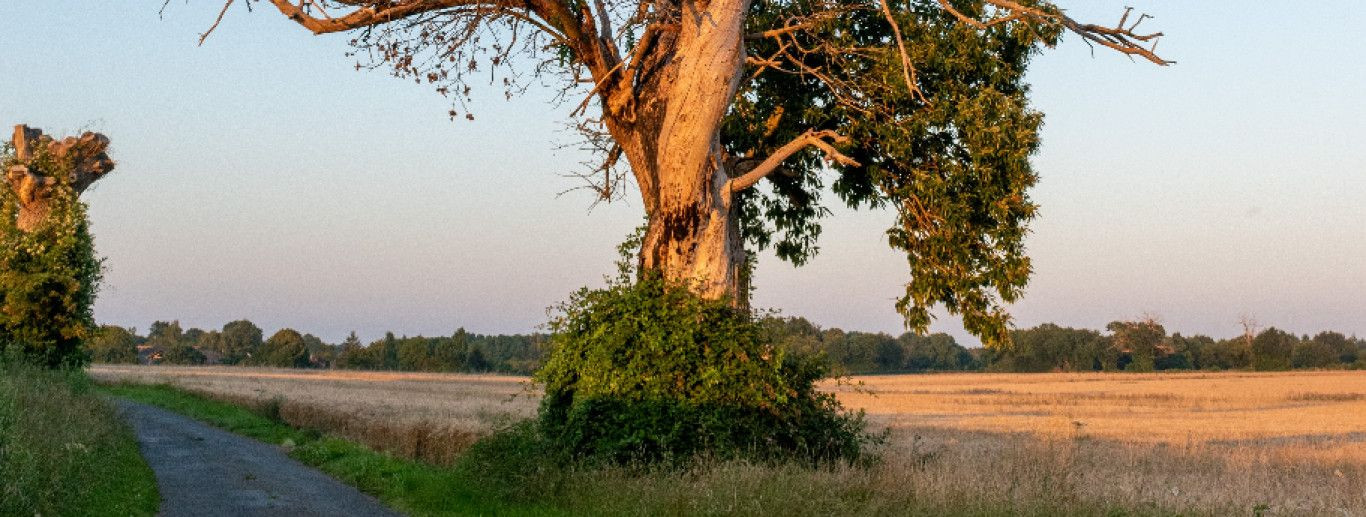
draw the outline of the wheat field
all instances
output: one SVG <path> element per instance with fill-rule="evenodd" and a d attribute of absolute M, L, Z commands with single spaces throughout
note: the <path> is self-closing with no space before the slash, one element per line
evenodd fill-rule
<path fill-rule="evenodd" d="M 847 469 L 797 476 L 764 467 L 734 465 L 686 480 L 694 486 L 680 492 L 677 483 L 651 484 L 628 476 L 598 480 L 619 490 L 690 499 L 679 504 L 710 514 L 709 489 L 783 480 L 784 490 L 823 493 L 854 490 L 890 505 L 882 513 L 897 514 L 895 505 L 907 497 L 933 501 L 982 500 L 1026 506 L 1032 502 L 1083 501 L 1163 513 L 1366 516 L 1366 372 L 1099 374 L 948 374 L 851 377 L 824 384 L 848 407 L 865 411 L 873 428 L 889 432 L 882 463 L 870 469 Z M 396 454 L 448 465 L 473 440 L 535 412 L 538 393 L 526 378 L 483 375 L 255 369 L 232 367 L 95 366 L 90 369 L 96 380 L 170 384 L 222 399 L 270 408 L 291 424 L 332 432 Z"/>

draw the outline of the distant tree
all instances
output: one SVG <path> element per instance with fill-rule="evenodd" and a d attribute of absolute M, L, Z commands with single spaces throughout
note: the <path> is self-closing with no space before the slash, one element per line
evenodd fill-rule
<path fill-rule="evenodd" d="M 194 341 L 194 347 L 210 358 L 207 363 L 225 363 L 222 351 L 224 347 L 221 331 L 208 331 L 202 333 L 200 337 Z M 185 335 L 189 336 L 191 332 L 187 331 Z"/>
<path fill-rule="evenodd" d="M 466 367 L 469 343 L 469 336 L 464 328 L 460 328 L 449 338 L 438 340 L 434 345 L 432 361 L 437 371 L 445 371 L 450 372 L 462 370 Z"/>
<path fill-rule="evenodd" d="M 156 321 L 149 327 L 148 340 L 164 346 L 174 343 L 178 344 L 185 342 L 185 337 L 184 332 L 178 320 L 168 322 L 166 321 Z"/>
<path fill-rule="evenodd" d="M 1166 338 L 1166 331 L 1154 318 L 1146 318 L 1142 320 L 1129 322 L 1116 321 L 1107 325 L 1107 329 L 1113 333 L 1112 344 L 1119 352 L 1129 354 L 1130 362 L 1124 367 L 1124 371 L 1150 372 L 1155 370 L 1157 357 L 1164 352 L 1163 345 Z"/>
<path fill-rule="evenodd" d="M 285 368 L 305 368 L 310 366 L 309 353 L 306 342 L 301 334 L 294 330 L 286 328 L 279 331 L 266 341 L 263 345 L 261 353 L 252 358 L 252 364 Z"/>
<path fill-rule="evenodd" d="M 137 344 L 139 339 L 134 329 L 111 325 L 102 325 L 88 343 L 88 347 L 93 361 L 98 363 L 127 364 L 134 364 L 138 362 Z"/>
<path fill-rule="evenodd" d="M 329 368 L 338 356 L 338 347 L 326 343 L 320 338 L 311 334 L 304 334 L 303 339 L 309 354 L 310 362 L 313 367 Z"/>
<path fill-rule="evenodd" d="M 397 369 L 404 371 L 424 371 L 432 369 L 431 360 L 432 355 L 431 342 L 425 338 L 410 338 L 406 337 L 397 341 Z"/>
<path fill-rule="evenodd" d="M 1340 359 L 1340 350 L 1334 346 L 1333 340 L 1331 336 L 1326 339 L 1302 339 L 1295 343 L 1292 355 L 1292 367 L 1297 368 L 1327 368 L 1338 367 L 1344 364 Z M 1346 342 L 1345 336 L 1341 341 Z M 1320 334 L 1321 338 L 1325 334 Z"/>
<path fill-rule="evenodd" d="M 1167 341 L 1171 353 L 1159 359 L 1156 365 L 1158 369 L 1200 369 L 1205 367 L 1202 361 L 1208 356 L 1210 347 L 1215 346 L 1215 340 L 1207 336 L 1199 335 L 1187 337 L 1177 333 L 1171 336 Z"/>
<path fill-rule="evenodd" d="M 1252 364 L 1251 350 L 1249 341 L 1243 335 L 1235 338 L 1220 340 L 1203 348 L 1197 360 L 1200 365 L 1201 369 L 1212 370 L 1229 370 L 1250 368 Z"/>
<path fill-rule="evenodd" d="M 848 373 L 869 373 L 877 371 L 877 364 L 875 360 L 875 354 L 880 344 L 894 339 L 884 334 L 860 332 L 843 333 L 843 339 L 837 340 L 825 340 L 828 357 L 837 364 L 845 367 Z"/>
<path fill-rule="evenodd" d="M 193 327 L 184 331 L 183 336 L 184 342 L 196 347 L 200 346 L 200 342 L 206 333 L 203 329 Z"/>
<path fill-rule="evenodd" d="M 1063 327 L 1048 322 L 1035 327 L 1012 332 L 1012 344 L 1008 347 L 983 351 L 983 359 L 990 370 L 1024 372 L 1116 370 L 1118 355 L 1110 345 L 1109 340 L 1094 330 Z"/>
<path fill-rule="evenodd" d="M 161 347 L 161 355 L 160 364 L 186 365 L 202 365 L 206 363 L 206 359 L 205 355 L 195 348 L 185 343 L 167 343 Z"/>
<path fill-rule="evenodd" d="M 894 372 L 899 371 L 905 368 L 905 352 L 901 343 L 895 340 L 887 339 L 877 341 L 873 359 L 878 371 L 885 372 Z"/>
<path fill-rule="evenodd" d="M 354 331 L 352 331 L 340 346 L 337 358 L 334 364 L 334 368 L 345 369 L 359 369 L 372 367 L 368 358 L 364 357 L 365 349 L 363 344 Z"/>
<path fill-rule="evenodd" d="M 375 368 L 386 370 L 395 370 L 399 369 L 399 344 L 398 340 L 392 332 L 386 332 L 385 336 L 378 343 L 370 345 L 376 355 L 376 363 Z"/>
<path fill-rule="evenodd" d="M 1289 370 L 1293 365 L 1292 358 L 1294 350 L 1299 341 L 1298 337 L 1272 327 L 1260 333 L 1253 339 L 1251 347 L 1252 365 L 1255 370 L 1266 371 Z"/>
<path fill-rule="evenodd" d="M 764 321 L 770 333 L 770 340 L 779 348 L 787 352 L 802 355 L 808 355 L 823 354 L 825 349 L 823 343 L 824 333 L 822 329 L 804 318 L 798 317 L 783 318 L 779 317 L 768 317 Z"/>
<path fill-rule="evenodd" d="M 942 333 L 938 333 L 927 336 L 921 336 L 908 332 L 899 337 L 897 341 L 906 351 L 906 368 L 917 371 L 949 371 L 975 368 L 975 360 L 970 352 L 958 344 L 952 336 Z"/>
<path fill-rule="evenodd" d="M 1332 350 L 1336 357 L 1337 362 L 1344 364 L 1349 364 L 1353 363 L 1358 359 L 1359 355 L 1358 347 L 1355 341 L 1340 333 L 1336 332 L 1322 332 L 1311 338 L 1316 342 Z"/>
<path fill-rule="evenodd" d="M 223 362 L 227 364 L 234 364 L 244 362 L 259 352 L 263 344 L 263 331 L 253 323 L 247 320 L 237 320 L 224 325 L 218 345 L 218 351 L 223 357 Z"/>
<path fill-rule="evenodd" d="M 480 348 L 476 347 L 472 347 L 468 354 L 466 362 L 466 370 L 474 372 L 486 372 L 491 370 L 492 366 L 485 357 Z"/>

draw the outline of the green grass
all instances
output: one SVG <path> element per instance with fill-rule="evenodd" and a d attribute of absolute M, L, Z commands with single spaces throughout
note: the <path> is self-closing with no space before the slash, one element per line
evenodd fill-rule
<path fill-rule="evenodd" d="M 101 388 L 113 395 L 171 410 L 226 430 L 268 443 L 293 445 L 290 456 L 376 497 L 393 508 L 411 515 L 565 515 L 563 511 L 537 504 L 495 500 L 480 492 L 477 483 L 472 483 L 458 471 L 394 457 L 352 442 L 312 431 L 296 429 L 266 415 L 235 405 L 206 398 L 164 385 L 114 384 Z"/>
<path fill-rule="evenodd" d="M 836 514 L 912 516 L 1082 515 L 1105 516 L 1171 515 L 1176 512 L 1131 503 L 1083 501 L 1031 475 L 1019 482 L 1038 489 L 1027 495 L 1015 494 L 1016 490 L 993 492 L 978 486 L 923 491 L 915 485 L 925 481 L 894 466 L 815 469 L 794 465 L 765 465 L 734 461 L 704 462 L 687 469 L 613 467 L 561 468 L 544 459 L 527 427 L 520 426 L 476 444 L 455 467 L 439 467 L 389 456 L 358 444 L 313 431 L 293 428 L 270 416 L 269 406 L 252 410 L 164 385 L 116 384 L 102 388 L 114 395 L 165 408 L 234 432 L 269 443 L 294 445 L 289 455 L 375 496 L 399 511 L 414 515 L 741 515 L 793 517 Z M 1218 514 L 1196 511 L 1189 515 Z"/>
<path fill-rule="evenodd" d="M 0 366 L 0 515 L 119 516 L 154 515 L 161 504 L 154 475 L 140 455 L 131 429 L 120 419 L 112 405 L 91 388 L 90 382 L 82 372 L 49 371 L 18 365 Z"/>

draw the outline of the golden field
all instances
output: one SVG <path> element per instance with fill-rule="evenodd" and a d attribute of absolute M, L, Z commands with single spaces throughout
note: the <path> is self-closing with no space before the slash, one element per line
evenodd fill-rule
<path fill-rule="evenodd" d="M 738 486 L 759 494 L 778 481 L 785 491 L 867 493 L 857 511 L 894 515 L 905 497 L 957 506 L 978 499 L 1011 507 L 1068 510 L 1070 500 L 1160 513 L 1366 516 L 1366 372 L 1101 374 L 948 374 L 853 377 L 825 384 L 850 408 L 865 410 L 873 427 L 890 431 L 882 463 L 870 469 L 842 469 L 796 474 L 788 470 L 734 464 L 660 485 L 605 473 L 601 484 L 642 496 L 683 498 L 678 505 L 702 513 L 769 514 L 773 503 L 753 513 L 732 497 L 723 509 L 715 497 Z M 164 367 L 95 365 L 90 372 L 97 380 L 171 384 L 222 399 L 272 408 L 287 422 L 338 434 L 393 453 L 441 464 L 449 463 L 475 438 L 535 412 L 537 393 L 525 378 L 458 374 L 282 370 L 226 367 Z M 835 508 L 796 508 L 795 514 L 820 514 Z"/>

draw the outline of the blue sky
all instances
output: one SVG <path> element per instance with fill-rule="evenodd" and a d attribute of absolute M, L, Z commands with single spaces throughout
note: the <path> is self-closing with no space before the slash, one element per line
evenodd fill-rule
<path fill-rule="evenodd" d="M 593 208 L 587 193 L 558 194 L 575 184 L 561 175 L 582 159 L 564 125 L 569 108 L 549 103 L 553 87 L 537 87 L 508 102 L 497 89 L 476 90 L 475 122 L 448 120 L 448 102 L 424 86 L 354 69 L 343 36 L 312 37 L 272 11 L 234 9 L 204 46 L 195 45 L 221 5 L 209 0 L 173 2 L 159 19 L 159 1 L 7 0 L 0 4 L 0 29 L 8 48 L 0 62 L 0 127 L 26 122 L 59 134 L 94 128 L 111 136 L 119 169 L 86 196 L 109 274 L 96 309 L 98 320 L 145 329 L 153 319 L 179 319 L 188 326 L 216 327 L 232 319 L 251 318 L 269 331 L 287 325 L 337 341 L 353 328 L 368 340 L 389 329 L 401 334 L 447 334 L 460 325 L 477 332 L 526 332 L 545 321 L 548 307 L 579 286 L 598 283 L 611 268 L 614 246 L 641 218 L 637 200 Z M 1233 335 L 1242 315 L 1302 334 L 1330 328 L 1366 336 L 1366 101 L 1366 38 L 1366 7 L 1351 1 L 1325 1 L 1304 10 L 1226 0 L 1194 2 L 1144 0 L 1127 2 L 1158 17 L 1146 23 L 1167 33 L 1159 49 L 1180 64 L 1165 69 L 1086 47 L 1073 38 L 1039 58 L 1030 74 L 1036 106 L 1047 114 L 1036 199 L 1043 209 L 1028 243 L 1037 271 L 1025 298 L 1012 309 L 1020 326 L 1048 321 L 1095 328 L 1113 320 L 1155 314 L 1173 331 Z M 755 303 L 833 327 L 899 333 L 902 326 L 892 304 L 906 278 L 905 260 L 884 245 L 890 213 L 835 210 L 814 263 L 797 269 L 766 255 L 760 262 Z M 1060 1 L 1077 19 L 1113 24 L 1125 1 Z M 951 317 L 935 327 L 974 343 Z"/>

